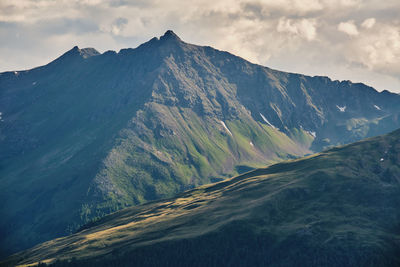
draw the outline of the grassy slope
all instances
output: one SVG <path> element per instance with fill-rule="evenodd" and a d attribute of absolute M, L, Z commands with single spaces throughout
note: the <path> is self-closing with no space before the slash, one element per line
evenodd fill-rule
<path fill-rule="evenodd" d="M 28 71 L 0 73 L 0 104 L 3 120 L 0 124 L 0 202 L 4 204 L 0 208 L 0 257 L 43 241 L 71 233 L 84 223 L 130 205 L 167 197 L 202 184 L 218 181 L 251 169 L 320 150 L 324 147 L 356 141 L 365 137 L 389 132 L 400 125 L 398 113 L 400 96 L 386 92 L 379 93 L 366 85 L 335 81 L 322 77 L 310 77 L 276 71 L 250 63 L 231 54 L 210 48 L 187 44 L 166 35 L 159 39 L 155 38 L 135 49 L 125 49 L 117 53 L 110 51 L 94 57 L 82 58 L 77 47 L 49 65 Z M 339 113 L 336 104 L 348 106 L 345 113 Z M 267 125 L 260 114 L 266 117 L 279 131 Z M 306 130 L 316 132 L 315 140 Z M 222 126 L 221 121 L 225 123 L 232 135 Z M 374 104 L 379 105 L 381 110 L 374 109 Z"/>
<path fill-rule="evenodd" d="M 297 143 L 281 132 L 261 123 L 248 119 L 224 121 L 231 133 L 230 135 L 217 119 L 209 117 L 200 117 L 189 109 L 181 109 L 159 105 L 154 106 L 151 114 L 144 114 L 154 119 L 160 117 L 160 123 L 169 124 L 164 127 L 171 132 L 166 134 L 146 129 L 146 135 L 138 135 L 136 129 L 125 129 L 121 143 L 112 150 L 105 161 L 104 171 L 97 177 L 100 184 L 104 176 L 122 191 L 111 193 L 110 198 L 118 197 L 120 202 L 124 200 L 129 204 L 137 204 L 160 196 L 167 197 L 182 189 L 186 186 L 196 186 L 211 182 L 215 179 L 236 175 L 235 166 L 242 165 L 252 169 L 295 156 L 303 155 L 310 152 L 306 147 L 301 146 L 302 139 Z M 305 142 L 313 139 L 304 132 L 302 136 Z"/>
<path fill-rule="evenodd" d="M 111 147 L 117 133 L 143 103 L 147 93 L 145 90 L 137 93 L 132 98 L 132 87 L 138 79 L 118 79 L 110 70 L 120 63 L 108 59 L 96 66 L 89 65 L 95 58 L 85 60 L 78 60 L 79 64 L 66 62 L 53 62 L 46 66 L 20 73 L 17 77 L 2 80 L 0 99 L 5 108 L 9 106 L 9 110 L 3 110 L 7 117 L 1 126 L 2 142 L 2 152 L 0 156 L 0 172 L 1 186 L 0 199 L 3 204 L 0 210 L 2 218 L 0 230 L 2 237 L 0 244 L 0 255 L 35 244 L 40 240 L 50 239 L 57 235 L 68 233 L 71 222 L 79 222 L 79 210 L 92 180 Z M 144 80 L 151 79 L 151 72 L 145 76 L 139 76 Z M 117 83 L 119 88 L 110 91 Z"/>
<path fill-rule="evenodd" d="M 20 73 L 5 73 L 0 76 L 0 99 L 4 120 L 0 125 L 0 138 L 3 153 L 0 153 L 0 179 L 2 187 L 0 194 L 0 213 L 3 219 L 0 223 L 0 257 L 12 252 L 29 247 L 39 242 L 70 233 L 84 223 L 129 205 L 137 204 L 162 197 L 167 197 L 189 188 L 235 175 L 242 170 L 261 166 L 284 159 L 309 153 L 308 144 L 297 143 L 281 132 L 277 132 L 247 116 L 227 118 L 225 122 L 232 129 L 233 137 L 221 125 L 222 113 L 230 113 L 219 102 L 226 102 L 230 107 L 239 105 L 232 91 L 232 85 L 211 81 L 201 88 L 202 80 L 214 75 L 215 69 L 204 71 L 208 66 L 203 62 L 196 67 L 199 72 L 195 81 L 190 78 L 192 70 L 184 65 L 178 67 L 166 59 L 162 49 L 173 50 L 176 45 L 170 48 L 165 44 L 160 48 L 148 48 L 144 47 L 115 54 L 111 53 L 86 59 L 76 56 L 74 49 L 49 65 Z M 192 112 L 189 97 L 202 94 L 206 115 Z M 230 100 L 219 95 L 210 100 L 204 93 L 221 89 Z M 178 97 L 182 98 L 172 104 L 167 101 Z M 181 87 L 186 89 L 184 96 L 179 96 Z M 189 69 L 186 74 L 180 69 Z M 174 130 L 178 135 L 171 135 Z"/>
<path fill-rule="evenodd" d="M 279 266 L 305 265 L 310 266 L 332 265 L 339 266 L 392 266 L 400 263 L 400 189 L 400 130 L 387 135 L 373 138 L 353 144 L 333 149 L 305 158 L 277 164 L 267 168 L 259 169 L 231 179 L 185 192 L 176 197 L 122 210 L 105 217 L 78 233 L 41 244 L 32 249 L 13 256 L 10 260 L 24 265 L 41 261 L 51 262 L 57 259 L 78 259 L 71 264 L 122 265 L 132 262 L 141 265 L 183 265 L 226 264 L 252 265 L 268 264 Z"/>
<path fill-rule="evenodd" d="M 137 112 L 128 125 L 120 132 L 119 139 L 104 161 L 104 165 L 96 176 L 91 191 L 96 192 L 99 188 L 105 199 L 101 203 L 89 201 L 83 205 L 82 216 L 86 222 L 92 217 L 101 217 L 123 206 L 141 204 L 147 201 L 172 196 L 176 193 L 203 184 L 213 182 L 236 175 L 241 172 L 291 158 L 302 156 L 311 152 L 309 148 L 314 138 L 304 130 L 294 128 L 286 133 L 269 126 L 263 121 L 255 120 L 245 106 L 238 101 L 235 86 L 229 83 L 205 55 L 198 56 L 202 49 L 190 45 L 176 44 L 170 49 L 175 49 L 174 54 L 167 57 L 160 68 L 160 77 L 154 82 L 152 96 L 143 109 Z M 223 127 L 223 121 L 228 130 Z"/>

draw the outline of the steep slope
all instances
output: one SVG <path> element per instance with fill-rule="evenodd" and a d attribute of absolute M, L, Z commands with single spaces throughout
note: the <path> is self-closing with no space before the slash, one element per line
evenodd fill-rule
<path fill-rule="evenodd" d="M 126 209 L 107 216 L 70 236 L 50 241 L 15 255 L 7 263 L 30 264 L 39 262 L 54 263 L 55 259 L 62 260 L 53 266 L 124 266 L 129 263 L 139 266 L 265 266 L 398 266 L 400 262 L 400 184 L 400 129 L 392 133 L 334 149 L 301 159 L 277 164 L 263 169 L 258 169 L 228 180 L 182 193 L 176 197 Z"/>
<path fill-rule="evenodd" d="M 366 85 L 334 81 L 324 77 L 312 77 L 281 72 L 250 63 L 229 53 L 185 43 L 169 30 L 161 39 L 155 38 L 135 49 L 124 49 L 117 53 L 110 51 L 100 54 L 95 50 L 74 48 L 46 66 L 27 71 L 0 73 L 0 110 L 2 118 L 0 122 L 0 199 L 4 205 L 0 208 L 1 252 L 6 254 L 73 231 L 85 222 L 124 207 L 164 197 L 169 197 L 177 192 L 234 175 L 253 168 L 319 151 L 325 147 L 355 141 L 365 137 L 388 132 L 399 126 L 400 96 L 386 92 L 379 93 Z"/>

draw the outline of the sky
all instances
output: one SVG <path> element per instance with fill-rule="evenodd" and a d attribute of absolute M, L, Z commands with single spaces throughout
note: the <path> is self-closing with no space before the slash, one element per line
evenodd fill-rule
<path fill-rule="evenodd" d="M 366 83 L 380 91 L 387 90 L 400 93 L 400 0 L 221 0 L 45 0 L 0 0 L 0 72 L 28 69 L 48 63 L 76 45 L 81 48 L 94 47 L 100 52 L 111 50 L 118 51 L 122 48 L 135 47 L 155 36 L 162 36 L 166 30 L 172 30 L 185 42 L 209 46 L 235 54 L 255 63 L 279 70 L 310 75 L 323 75 L 335 79 Z"/>

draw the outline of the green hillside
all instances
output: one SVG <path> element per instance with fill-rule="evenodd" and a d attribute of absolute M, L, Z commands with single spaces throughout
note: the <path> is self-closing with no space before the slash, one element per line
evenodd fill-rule
<path fill-rule="evenodd" d="M 100 53 L 92 48 L 82 49 L 75 47 L 47 65 L 30 70 L 0 73 L 0 202 L 0 257 L 32 246 L 41 242 L 72 233 L 87 222 L 126 207 L 172 196 L 179 192 L 237 175 L 255 168 L 321 151 L 332 146 L 345 144 L 368 137 L 386 133 L 400 127 L 400 96 L 386 91 L 380 93 L 368 86 L 347 81 L 333 81 L 326 77 L 314 77 L 278 71 L 252 63 L 226 52 L 207 47 L 185 43 L 171 31 L 167 31 L 161 38 L 154 38 L 138 47 Z"/>
<path fill-rule="evenodd" d="M 41 262 L 52 263 L 56 266 L 124 266 L 128 264 L 140 266 L 307 266 L 400 266 L 400 140 L 400 129 L 387 135 L 372 138 L 300 159 L 284 162 L 250 172 L 215 184 L 203 186 L 180 194 L 176 197 L 122 210 L 105 217 L 87 226 L 76 234 L 47 242 L 9 258 L 9 263 L 30 264 Z"/>

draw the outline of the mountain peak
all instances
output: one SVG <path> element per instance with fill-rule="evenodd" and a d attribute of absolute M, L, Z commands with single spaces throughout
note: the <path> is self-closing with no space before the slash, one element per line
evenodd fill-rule
<path fill-rule="evenodd" d="M 167 30 L 164 35 L 160 37 L 160 40 L 172 40 L 181 41 L 181 39 L 171 30 Z"/>
<path fill-rule="evenodd" d="M 154 37 L 148 41 L 140 45 L 138 48 L 142 48 L 157 47 L 162 46 L 171 48 L 176 47 L 183 43 L 181 39 L 171 30 L 167 30 L 160 38 Z M 130 48 L 126 48 L 128 49 L 121 49 L 120 53 L 122 52 L 123 54 L 128 53 L 133 50 Z"/>
<path fill-rule="evenodd" d="M 78 46 L 74 46 L 73 48 L 64 53 L 64 55 L 68 55 L 67 54 L 69 55 L 79 53 L 80 50 Z"/>
<path fill-rule="evenodd" d="M 74 47 L 66 52 L 58 58 L 52 62 L 60 62 L 66 60 L 74 60 L 78 58 L 85 59 L 94 56 L 100 55 L 100 54 L 96 49 L 92 48 L 84 48 L 80 49 L 78 46 L 74 46 Z"/>
<path fill-rule="evenodd" d="M 80 49 L 80 55 L 84 58 L 88 58 L 92 56 L 100 55 L 100 54 L 96 49 L 89 47 L 85 48 Z"/>
<path fill-rule="evenodd" d="M 73 48 L 66 52 L 63 56 L 79 56 L 83 58 L 88 58 L 92 56 L 95 56 L 100 54 L 96 49 L 92 48 L 84 48 L 80 49 L 78 46 L 74 46 Z"/>

